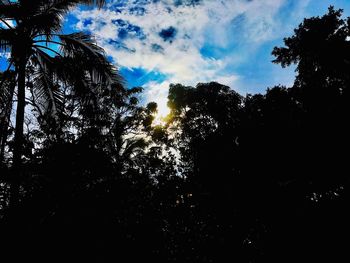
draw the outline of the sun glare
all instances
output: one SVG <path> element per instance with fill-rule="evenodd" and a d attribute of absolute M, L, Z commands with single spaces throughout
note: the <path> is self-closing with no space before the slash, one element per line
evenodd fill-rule
<path fill-rule="evenodd" d="M 162 103 L 158 103 L 158 109 L 156 115 L 155 113 L 155 118 L 152 124 L 155 126 L 161 125 L 162 126 L 166 123 L 165 119 L 168 115 L 170 112 L 170 111 L 169 107 L 168 107 L 166 102 Z"/>

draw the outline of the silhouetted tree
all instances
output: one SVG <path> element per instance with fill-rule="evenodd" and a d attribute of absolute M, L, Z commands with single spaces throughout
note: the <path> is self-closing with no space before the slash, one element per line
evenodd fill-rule
<path fill-rule="evenodd" d="M 9 133 L 10 115 L 11 115 L 15 86 L 15 77 L 14 72 L 8 70 L 0 74 L 0 132 L 0 162 L 2 165 L 4 161 L 5 149 Z"/>
<path fill-rule="evenodd" d="M 80 72 L 88 73 L 90 75 L 79 79 L 80 83 L 87 81 L 100 81 L 107 82 L 120 81 L 113 66 L 106 61 L 102 49 L 97 46 L 89 36 L 82 33 L 75 33 L 68 35 L 60 34 L 62 22 L 62 18 L 72 6 L 81 3 L 102 5 L 105 1 L 38 1 L 25 1 L 7 2 L 1 1 L 0 18 L 6 27 L 0 29 L 0 45 L 1 51 L 10 52 L 11 56 L 9 62 L 15 66 L 18 77 L 17 90 L 17 106 L 13 158 L 13 165 L 16 170 L 12 185 L 12 202 L 15 206 L 18 201 L 19 184 L 21 169 L 21 160 L 23 152 L 23 129 L 25 109 L 26 68 L 29 64 L 35 67 L 33 79 L 37 100 L 41 100 L 39 105 L 54 116 L 60 109 L 61 97 L 57 84 L 58 80 L 69 83 L 74 74 L 61 71 L 70 65 L 78 63 L 81 68 Z M 60 45 L 60 51 L 53 50 L 52 44 Z M 46 51 L 57 55 L 57 57 L 51 57 Z"/>
<path fill-rule="evenodd" d="M 304 113 L 299 119 L 303 129 L 303 135 L 300 139 L 304 150 L 301 154 L 304 164 L 309 163 L 304 167 L 313 166 L 312 170 L 306 170 L 305 174 L 311 175 L 316 174 L 315 167 L 323 174 L 329 174 L 336 185 L 345 178 L 341 175 L 346 167 L 340 164 L 345 161 L 343 152 L 349 144 L 348 134 L 349 130 L 346 120 L 349 109 L 349 74 L 350 70 L 349 57 L 350 46 L 349 41 L 349 19 L 341 19 L 342 10 L 336 10 L 331 6 L 328 13 L 324 16 L 307 19 L 295 30 L 295 35 L 285 39 L 285 47 L 274 49 L 273 53 L 276 57 L 275 63 L 280 63 L 283 67 L 293 63 L 297 64 L 297 76 L 291 92 L 294 100 L 299 104 Z M 319 187 L 331 187 L 330 178 L 325 175 L 314 179 L 320 181 Z M 322 179 L 326 179 L 325 185 L 322 186 Z M 313 156 L 314 163 L 308 156 Z"/>
<path fill-rule="evenodd" d="M 188 214 L 197 213 L 185 223 L 191 224 L 191 229 L 186 235 L 182 236 L 183 240 L 187 238 L 193 240 L 193 244 L 189 244 L 180 254 L 184 254 L 180 261 L 189 262 L 199 260 L 204 262 L 216 259 L 232 258 L 237 257 L 229 254 L 228 244 L 233 243 L 240 238 L 238 233 L 234 233 L 232 227 L 237 219 L 233 205 L 234 177 L 239 174 L 238 155 L 240 116 L 240 112 L 243 106 L 243 97 L 226 86 L 214 82 L 206 84 L 198 84 L 196 88 L 183 86 L 179 84 L 170 86 L 168 106 L 172 109 L 168 121 L 169 129 L 173 130 L 174 144 L 180 155 L 182 175 L 186 177 L 188 191 L 186 195 L 190 196 L 192 211 Z M 210 255 L 206 254 L 206 258 L 199 256 L 205 246 Z M 213 242 L 221 238 L 222 242 Z"/>

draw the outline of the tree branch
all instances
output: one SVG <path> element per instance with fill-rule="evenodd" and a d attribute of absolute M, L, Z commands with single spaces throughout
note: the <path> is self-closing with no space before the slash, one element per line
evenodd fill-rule
<path fill-rule="evenodd" d="M 46 49 L 52 52 L 61 57 L 62 57 L 62 55 L 56 51 L 48 47 L 40 45 L 35 45 L 33 46 L 40 49 L 41 48 Z"/>
<path fill-rule="evenodd" d="M 59 45 L 64 46 L 66 45 L 62 43 L 57 41 L 45 40 L 35 40 L 34 43 L 50 43 Z"/>
<path fill-rule="evenodd" d="M 13 29 L 13 27 L 9 25 L 6 21 L 7 20 L 5 20 L 1 18 L 0 17 L 0 21 L 6 25 L 9 29 Z"/>

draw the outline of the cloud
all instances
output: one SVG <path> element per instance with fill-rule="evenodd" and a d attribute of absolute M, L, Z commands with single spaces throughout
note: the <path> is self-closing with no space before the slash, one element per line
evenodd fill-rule
<path fill-rule="evenodd" d="M 169 83 L 181 83 L 187 85 L 195 85 L 196 83 L 216 80 L 233 88 L 241 74 L 231 69 L 233 64 L 245 63 L 259 46 L 280 36 L 280 31 L 284 26 L 281 19 L 277 15 L 280 9 L 290 1 L 284 0 L 223 0 L 219 1 L 205 0 L 130 0 L 109 2 L 106 9 L 76 10 L 72 13 L 78 20 L 76 29 L 92 32 L 96 37 L 98 42 L 119 67 L 132 69 L 141 69 L 147 73 L 157 72 L 168 77 L 159 81 L 155 79 L 143 84 L 146 89 L 146 100 L 156 100 L 165 107 L 168 88 Z M 219 55 L 214 54 L 215 49 Z"/>

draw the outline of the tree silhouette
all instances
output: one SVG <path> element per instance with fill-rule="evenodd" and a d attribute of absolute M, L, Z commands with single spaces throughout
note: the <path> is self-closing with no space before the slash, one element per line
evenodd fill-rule
<path fill-rule="evenodd" d="M 188 190 L 187 194 L 190 198 L 188 205 L 193 207 L 192 210 L 197 210 L 198 214 L 190 217 L 194 225 L 198 224 L 198 229 L 194 226 L 188 237 L 194 240 L 201 240 L 202 244 L 194 242 L 186 249 L 182 253 L 189 257 L 190 261 L 195 260 L 203 246 L 207 246 L 211 254 L 207 259 L 201 258 L 202 261 L 218 259 L 224 260 L 225 258 L 234 259 L 237 255 L 231 256 L 226 247 L 230 243 L 235 243 L 239 240 L 238 233 L 234 233 L 232 226 L 239 221 L 233 208 L 234 184 L 234 178 L 239 174 L 238 165 L 238 154 L 240 118 L 240 112 L 243 106 L 243 97 L 226 86 L 213 82 L 205 84 L 201 83 L 194 88 L 178 84 L 170 86 L 168 106 L 172 109 L 169 118 L 169 129 L 174 131 L 174 144 L 180 153 L 182 173 L 186 178 Z M 223 242 L 212 242 L 220 237 Z M 181 238 L 186 239 L 186 235 Z"/>
<path fill-rule="evenodd" d="M 1 51 L 10 52 L 10 63 L 15 66 L 18 77 L 17 90 L 17 103 L 16 122 L 13 157 L 13 165 L 15 170 L 12 187 L 12 202 L 15 206 L 18 202 L 19 182 L 20 178 L 23 148 L 23 129 L 25 109 L 26 68 L 29 64 L 34 67 L 33 82 L 37 98 L 46 111 L 53 115 L 60 111 L 61 95 L 57 87 L 57 83 L 60 79 L 64 83 L 72 81 L 72 73 L 68 76 L 67 71 L 62 68 L 77 62 L 82 66 L 80 72 L 90 75 L 77 80 L 81 82 L 89 81 L 96 82 L 100 81 L 108 83 L 120 80 L 113 66 L 106 61 L 102 49 L 97 46 L 89 36 L 82 33 L 75 33 L 68 35 L 60 34 L 63 15 L 73 6 L 80 3 L 102 5 L 105 1 L 46 1 L 38 0 L 29 2 L 28 1 L 8 2 L 1 1 L 0 19 L 6 26 L 0 30 L 0 45 Z M 60 47 L 58 51 L 52 46 L 56 44 Z M 58 55 L 53 57 L 49 54 Z"/>
<path fill-rule="evenodd" d="M 280 63 L 283 67 L 292 63 L 297 63 L 297 76 L 291 91 L 295 100 L 300 106 L 304 113 L 300 120 L 304 133 L 301 139 L 305 148 L 303 159 L 309 163 L 308 156 L 312 153 L 317 161 L 313 166 L 319 167 L 322 173 L 332 174 L 336 185 L 338 179 L 343 180 L 339 163 L 344 158 L 341 149 L 345 149 L 349 142 L 347 134 L 349 130 L 345 122 L 348 110 L 349 88 L 349 40 L 349 20 L 341 18 L 342 10 L 336 10 L 331 6 L 325 16 L 306 19 L 295 31 L 295 35 L 285 39 L 285 47 L 275 48 L 273 53 L 276 57 L 275 63 Z M 316 172 L 308 171 L 309 176 Z M 327 178 L 326 183 L 329 187 L 330 183 Z"/>
<path fill-rule="evenodd" d="M 222 176 L 226 174 L 231 174 L 230 168 L 224 166 L 230 162 L 227 158 L 234 159 L 235 151 L 238 141 L 235 137 L 239 123 L 239 111 L 242 106 L 242 97 L 228 87 L 217 83 L 209 83 L 207 84 L 198 84 L 196 88 L 179 85 L 174 85 L 170 87 L 168 104 L 171 110 L 171 114 L 169 119 L 169 123 L 181 132 L 178 134 L 177 143 L 182 155 L 182 160 L 185 166 L 193 171 L 193 176 L 199 180 L 207 187 L 214 187 L 215 183 L 223 180 L 214 177 L 215 173 Z M 213 167 L 210 163 L 217 163 Z M 223 190 L 216 189 L 220 192 Z"/>
<path fill-rule="evenodd" d="M 13 100 L 15 87 L 15 77 L 14 72 L 8 70 L 3 73 L 2 72 L 0 76 L 1 82 L 1 86 L 0 93 L 1 91 L 0 108 L 1 109 L 0 116 L 0 141 L 1 145 L 0 154 L 0 162 L 2 165 L 4 161 L 5 149 L 9 133 L 9 126 Z"/>

